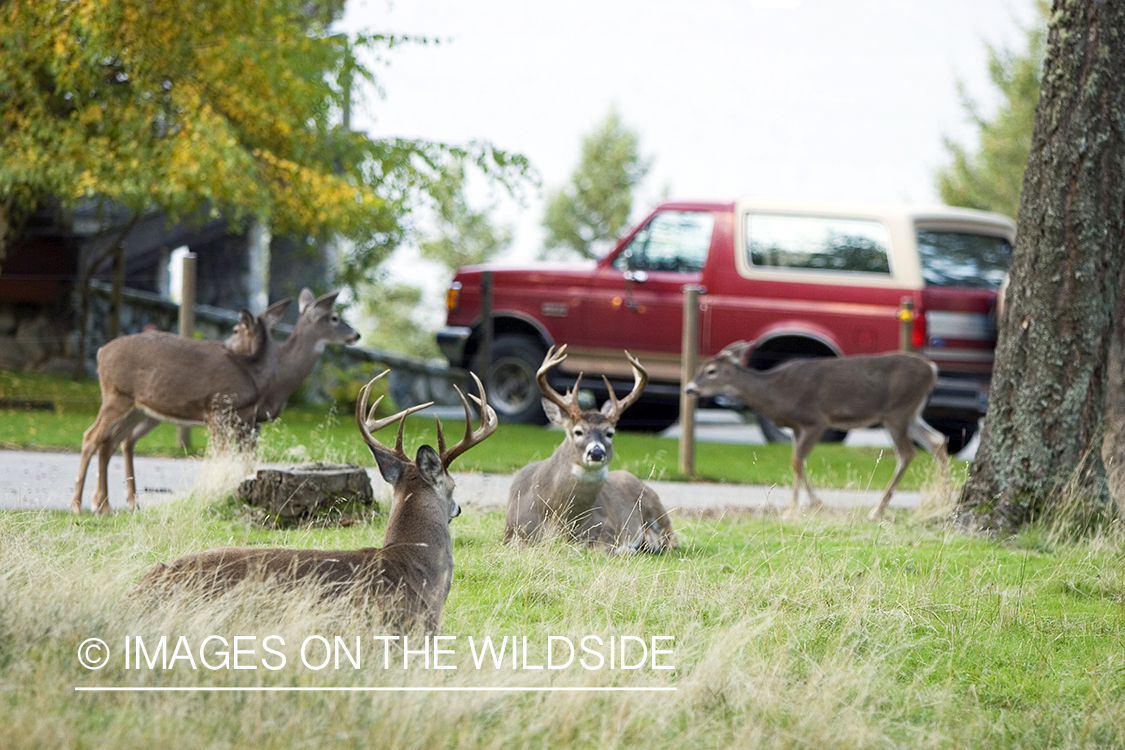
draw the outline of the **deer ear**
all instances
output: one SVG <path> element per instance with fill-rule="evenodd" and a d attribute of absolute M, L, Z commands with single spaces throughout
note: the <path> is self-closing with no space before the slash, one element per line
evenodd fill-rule
<path fill-rule="evenodd" d="M 325 295 L 317 299 L 313 303 L 314 310 L 321 316 L 329 314 L 332 310 L 339 292 L 337 291 Z"/>
<path fill-rule="evenodd" d="M 315 298 L 311 290 L 307 287 L 301 290 L 299 297 L 299 314 L 303 314 L 308 307 L 314 302 Z"/>
<path fill-rule="evenodd" d="M 292 298 L 286 298 L 266 308 L 261 315 L 266 324 L 267 329 L 272 328 L 285 314 L 292 301 Z"/>
<path fill-rule="evenodd" d="M 600 413 L 616 422 L 614 418 L 616 411 L 613 403 L 611 400 L 607 400 L 600 408 Z"/>
<path fill-rule="evenodd" d="M 753 342 L 741 341 L 736 341 L 723 349 L 721 354 L 730 360 L 737 364 L 743 364 L 747 353 L 753 345 Z"/>
<path fill-rule="evenodd" d="M 396 484 L 403 474 L 403 463 L 392 455 L 389 451 L 378 451 L 373 447 L 369 446 L 379 468 L 381 474 L 385 481 L 393 486 Z"/>
<path fill-rule="evenodd" d="M 445 469 L 437 452 L 431 446 L 423 445 L 418 450 L 415 462 L 420 474 L 425 481 L 436 489 L 440 487 L 445 473 Z"/>
<path fill-rule="evenodd" d="M 551 424 L 561 429 L 565 430 L 569 428 L 570 424 L 568 417 L 555 403 L 543 397 L 542 402 L 543 408 Z"/>

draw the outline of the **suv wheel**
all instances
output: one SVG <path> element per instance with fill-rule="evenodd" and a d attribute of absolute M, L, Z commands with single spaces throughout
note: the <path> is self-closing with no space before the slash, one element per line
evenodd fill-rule
<path fill-rule="evenodd" d="M 517 423 L 546 424 L 548 420 L 541 406 L 541 395 L 536 380 L 536 374 L 546 352 L 538 340 L 527 336 L 505 335 L 496 338 L 493 343 L 491 360 L 487 372 L 481 373 L 479 355 L 474 358 L 471 369 L 480 376 L 493 407 L 500 421 Z"/>

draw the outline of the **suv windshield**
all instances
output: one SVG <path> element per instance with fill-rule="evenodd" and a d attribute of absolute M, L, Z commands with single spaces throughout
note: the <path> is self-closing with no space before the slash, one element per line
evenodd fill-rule
<path fill-rule="evenodd" d="M 938 286 L 949 286 L 997 289 L 1009 268 L 1012 248 L 1008 240 L 1002 237 L 948 231 L 918 230 L 917 241 L 922 268 L 922 276 L 927 284 Z"/>

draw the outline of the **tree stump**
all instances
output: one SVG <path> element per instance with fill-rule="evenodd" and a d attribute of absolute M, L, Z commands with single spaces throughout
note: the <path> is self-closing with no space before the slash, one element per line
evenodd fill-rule
<path fill-rule="evenodd" d="M 356 504 L 379 509 L 375 502 L 370 478 L 363 468 L 352 464 L 330 464 L 317 462 L 282 468 L 260 469 L 255 476 L 242 482 L 237 491 L 237 496 L 249 505 L 260 507 L 280 521 L 293 521 L 309 518 L 330 509 Z"/>

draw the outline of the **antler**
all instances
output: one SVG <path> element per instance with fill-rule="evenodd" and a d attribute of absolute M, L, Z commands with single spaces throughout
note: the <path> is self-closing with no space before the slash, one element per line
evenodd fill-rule
<path fill-rule="evenodd" d="M 648 382 L 648 374 L 638 360 L 627 351 L 624 352 L 632 366 L 634 375 L 634 385 L 632 390 L 624 399 L 618 400 L 608 378 L 602 375 L 607 389 L 614 413 L 611 419 L 615 421 L 620 418 L 621 414 L 640 397 Z"/>
<path fill-rule="evenodd" d="M 464 393 L 455 385 L 457 391 L 464 408 L 466 425 L 465 434 L 461 441 L 451 448 L 446 449 L 440 419 L 437 420 L 437 434 L 439 446 L 439 453 L 442 465 L 448 469 L 450 463 L 467 450 L 484 440 L 496 430 L 498 425 L 498 418 L 494 409 L 488 405 L 483 385 L 475 373 L 470 373 L 475 381 L 480 397 L 470 394 L 469 398 L 473 399 L 481 408 L 481 426 L 476 431 L 472 431 L 472 417 L 469 404 Z"/>
<path fill-rule="evenodd" d="M 391 371 L 386 370 L 377 375 L 362 388 L 356 401 L 356 420 L 364 441 L 374 454 L 383 453 L 407 463 L 412 463 L 411 459 L 404 453 L 402 446 L 405 417 L 413 413 L 431 406 L 433 402 L 423 404 L 408 408 L 393 415 L 379 420 L 374 419 L 374 415 L 384 396 L 380 396 L 368 410 L 367 404 L 371 387 Z M 396 421 L 399 422 L 395 448 L 391 450 L 373 438 L 372 433 Z"/>
<path fill-rule="evenodd" d="M 541 366 L 537 372 L 536 380 L 540 390 L 547 399 L 566 411 L 571 418 L 576 419 L 581 418 L 582 410 L 578 403 L 578 390 L 582 377 L 580 373 L 573 389 L 568 390 L 565 397 L 561 395 L 548 384 L 546 375 L 549 371 L 566 359 L 567 344 L 563 345 L 557 349 L 552 346 L 547 353 Z"/>

